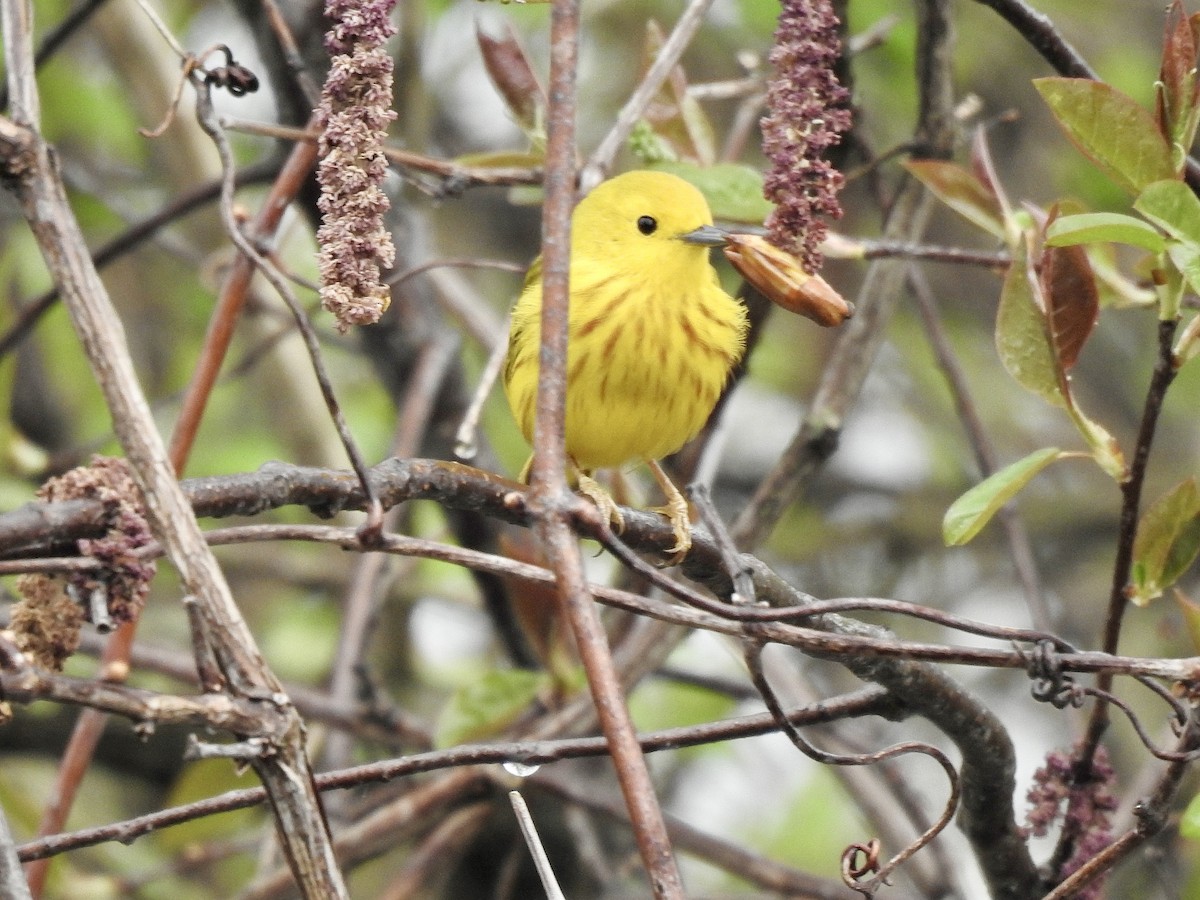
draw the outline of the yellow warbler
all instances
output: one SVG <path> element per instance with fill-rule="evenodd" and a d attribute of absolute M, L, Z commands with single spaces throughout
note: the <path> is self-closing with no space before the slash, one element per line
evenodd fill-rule
<path fill-rule="evenodd" d="M 615 503 L 589 475 L 594 470 L 647 461 L 669 502 L 661 511 L 670 519 L 677 542 L 672 552 L 680 559 L 691 546 L 687 503 L 655 461 L 678 450 L 704 426 L 744 348 L 747 321 L 745 308 L 722 289 L 708 257 L 708 248 L 725 243 L 725 233 L 715 227 L 704 196 L 688 182 L 666 173 L 633 171 L 601 184 L 579 203 L 572 217 L 569 330 L 566 399 L 565 447 L 580 488 L 620 527 L 623 523 Z M 525 437 L 532 442 L 537 389 L 542 291 L 540 258 L 531 267 L 513 313 L 504 383 L 509 403 Z"/>

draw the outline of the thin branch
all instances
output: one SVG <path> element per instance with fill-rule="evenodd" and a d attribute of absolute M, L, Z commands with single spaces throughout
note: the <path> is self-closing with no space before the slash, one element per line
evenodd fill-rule
<path fill-rule="evenodd" d="M 700 830 L 677 818 L 668 816 L 667 822 L 671 838 L 681 851 L 774 894 L 806 900 L 844 900 L 846 893 L 844 886 L 835 881 L 814 876 L 788 865 L 770 860 L 739 845 Z M 628 826 L 628 818 L 619 801 L 599 794 L 572 781 L 543 770 L 525 781 L 532 787 L 602 815 L 607 819 Z"/>
<path fill-rule="evenodd" d="M 852 850 L 843 855 L 843 879 L 848 886 L 866 896 L 873 896 L 879 887 L 887 883 L 888 876 L 914 854 L 924 847 L 949 825 L 957 808 L 960 795 L 959 775 L 946 755 L 932 745 L 916 742 L 903 742 L 878 751 L 859 754 L 833 753 L 819 749 L 804 737 L 797 726 L 788 720 L 780 700 L 767 679 L 762 664 L 762 643 L 749 639 L 745 644 L 745 656 L 752 680 L 769 710 L 793 745 L 807 756 L 820 763 L 847 766 L 871 765 L 884 762 L 899 756 L 914 753 L 930 757 L 941 766 L 949 781 L 950 790 L 941 814 L 918 838 L 896 853 L 882 866 L 872 864 L 868 870 L 851 875 L 847 863 Z"/>
<path fill-rule="evenodd" d="M 256 268 L 252 259 L 239 253 L 225 277 L 216 306 L 213 310 L 191 381 L 188 386 L 170 441 L 170 457 L 177 473 L 183 474 L 202 417 L 226 356 Z M 288 156 L 247 233 L 253 242 L 264 242 L 278 228 L 284 213 L 316 163 L 317 150 L 315 142 L 298 144 Z M 230 171 L 224 168 L 221 183 L 221 194 L 228 196 Z"/>
<path fill-rule="evenodd" d="M 0 893 L 8 900 L 33 900 L 29 885 L 22 871 L 12 834 L 2 809 L 0 809 Z"/>
<path fill-rule="evenodd" d="M 535 867 L 546 893 L 547 900 L 566 900 L 556 878 L 533 819 L 523 798 L 519 792 L 514 790 L 508 794 L 510 800 L 524 839 L 534 861 Z"/>
<path fill-rule="evenodd" d="M 668 37 L 663 43 L 647 72 L 621 109 L 612 127 L 595 149 L 580 172 L 580 181 L 586 191 L 603 180 L 611 167 L 617 153 L 625 143 L 652 100 L 664 83 L 693 39 L 714 0 L 691 0 Z"/>
<path fill-rule="evenodd" d="M 1061 75 L 1099 81 L 1099 75 L 1060 32 L 1051 19 L 1030 6 L 1023 0 L 975 0 L 980 4 L 991 8 L 1007 22 Z M 1190 155 L 1186 162 L 1186 180 L 1193 190 L 1200 190 L 1200 162 Z"/>
<path fill-rule="evenodd" d="M 105 4 L 108 0 L 84 0 L 73 9 L 55 26 L 46 33 L 34 56 L 35 69 L 39 68 L 53 56 L 65 42 L 81 28 L 86 25 L 95 13 Z M 7 109 L 9 97 L 7 85 L 0 85 L 0 110 Z"/>
<path fill-rule="evenodd" d="M 683 888 L 645 759 L 642 755 L 598 612 L 589 593 L 579 546 L 569 520 L 574 508 L 586 505 L 569 491 L 565 475 L 564 422 L 565 418 L 571 221 L 575 191 L 576 70 L 579 41 L 579 0 L 555 0 L 551 15 L 549 100 L 542 252 L 541 341 L 530 502 L 540 540 L 555 569 L 559 601 L 569 623 L 628 808 L 653 895 L 664 900 L 683 900 Z"/>
<path fill-rule="evenodd" d="M 271 262 L 258 251 L 242 233 L 233 206 L 233 179 L 235 168 L 232 150 L 224 130 L 219 126 L 211 100 L 211 87 L 206 83 L 195 83 L 197 122 L 218 148 L 226 178 L 221 200 L 221 209 L 229 235 L 242 254 L 240 258 L 250 260 L 254 266 L 268 281 L 290 309 L 309 355 L 312 370 L 341 443 L 365 492 L 368 519 L 364 526 L 364 539 L 368 541 L 366 529 L 378 530 L 383 510 L 371 487 L 365 460 L 347 424 L 324 363 L 320 345 L 310 320 L 293 293 L 287 281 Z"/>
<path fill-rule="evenodd" d="M 442 184 L 431 192 L 437 198 L 455 196 L 472 187 L 534 185 L 542 184 L 543 172 L 542 167 L 475 167 L 435 158 L 400 148 L 385 146 L 382 151 L 390 164 L 401 170 L 411 170 L 438 176 Z M 229 130 L 315 145 L 319 135 L 317 131 L 274 124 L 261 123 L 225 116 L 220 120 L 223 127 Z"/>
<path fill-rule="evenodd" d="M 322 791 L 351 788 L 422 773 L 462 767 L 518 761 L 535 767 L 566 759 L 606 756 L 609 748 L 603 736 L 469 745 L 409 755 L 399 758 L 316 775 L 317 788 Z M 145 834 L 214 814 L 260 805 L 267 799 L 262 787 L 227 792 L 218 796 L 119 822 L 28 842 L 17 847 L 22 862 L 111 841 L 129 843 Z M 694 726 L 662 730 L 638 738 L 647 753 L 770 734 L 779 727 L 771 714 L 762 713 Z M 799 724 L 820 724 L 849 716 L 897 714 L 898 705 L 881 689 L 872 687 L 788 712 L 788 719 Z"/>
<path fill-rule="evenodd" d="M 896 601 L 859 597 L 800 609 L 804 597 L 759 561 L 752 560 L 758 596 L 772 604 L 785 603 L 787 608 L 766 610 L 727 606 L 723 610 L 702 611 L 598 584 L 588 584 L 588 590 L 603 604 L 673 624 L 738 637 L 753 635 L 832 658 L 852 667 L 862 665 L 861 677 L 868 677 L 882 661 L 924 661 L 993 668 L 1028 669 L 1029 653 L 1018 649 L 1004 650 L 896 640 L 885 631 L 834 615 L 819 614 L 819 610 L 868 608 L 918 611 L 921 618 L 932 618 L 933 611 Z M 427 558 L 541 584 L 553 584 L 556 578 L 550 569 L 457 546 L 395 534 L 383 534 L 371 551 Z M 1154 658 L 1120 656 L 1094 651 L 1059 650 L 1051 640 L 1056 665 L 1061 672 L 1096 673 L 1155 678 L 1184 683 L 1200 680 L 1200 657 Z M 289 540 L 325 543 L 347 550 L 362 550 L 355 528 L 305 525 L 234 526 L 208 533 L 213 546 L 259 540 Z M 1019 640 L 1032 642 L 1043 639 L 1037 633 L 958 618 L 953 625 L 969 633 L 1018 636 Z M 938 690 L 954 684 L 940 677 L 921 686 L 939 700 Z M 814 628 L 788 624 L 788 619 L 816 617 Z"/>
<path fill-rule="evenodd" d="M 1169 320 L 1158 322 L 1158 356 L 1147 390 L 1142 418 L 1129 468 L 1129 476 L 1121 486 L 1122 502 L 1118 523 L 1117 546 L 1103 635 L 1102 647 L 1106 652 L 1117 653 L 1123 618 L 1130 602 L 1125 592 L 1130 580 L 1141 499 L 1150 454 L 1165 396 L 1176 375 L 1171 347 L 1178 321 Z M 1094 757 L 1109 721 L 1108 705 L 1102 700 L 1093 707 L 1086 732 L 1075 759 L 1075 784 L 1081 784 L 1090 781 Z M 1052 871 L 1056 871 L 1072 854 L 1079 831 L 1069 822 L 1063 828 L 1053 856 Z M 1097 680 L 1097 689 L 1105 693 L 1111 693 L 1112 675 L 1102 674 Z"/>
<path fill-rule="evenodd" d="M 8 641 L 0 638 L 0 652 L 4 657 L 4 665 L 0 672 L 0 691 L 8 701 L 25 704 L 46 700 L 86 707 L 126 717 L 150 734 L 157 725 L 182 725 L 217 728 L 236 733 L 283 733 L 286 729 L 277 711 L 260 702 L 219 694 L 190 697 L 175 696 L 105 682 L 62 675 L 37 669 Z"/>
<path fill-rule="evenodd" d="M 281 685 L 264 662 L 178 484 L 135 374 L 121 323 L 91 260 L 47 146 L 39 131 L 38 103 L 30 47 L 29 6 L 19 0 L 2 0 L 0 11 L 15 125 L 25 132 L 27 154 L 4 159 L 23 211 L 59 288 L 113 419 L 115 430 L 138 481 L 154 531 L 166 547 L 187 593 L 194 594 L 209 623 L 215 654 L 234 693 L 265 693 L 276 698 L 289 726 L 285 739 L 278 741 L 276 756 L 254 763 L 272 797 L 280 840 L 303 893 L 315 897 L 344 897 L 345 888 L 333 857 L 304 751 L 302 723 L 283 695 Z"/>
<path fill-rule="evenodd" d="M 384 578 L 386 556 L 368 553 L 359 557 L 346 587 L 337 649 L 329 678 L 329 693 L 335 702 L 348 705 L 353 703 L 361 685 L 361 669 L 369 637 L 390 579 Z M 414 454 L 431 419 L 434 403 L 454 357 L 457 341 L 452 334 L 433 338 L 421 354 L 407 388 L 406 398 L 399 416 L 399 423 L 390 450 L 392 455 L 402 457 Z M 353 745 L 345 733 L 331 735 L 322 754 L 322 768 L 342 768 L 349 761 Z M 382 527 L 389 531 L 395 529 L 402 506 L 393 506 L 384 516 Z"/>
<path fill-rule="evenodd" d="M 906 260 L 882 259 L 872 263 L 855 303 L 856 315 L 840 328 L 838 343 L 823 372 L 819 386 L 797 432 L 776 465 L 760 483 L 732 526 L 732 533 L 739 546 L 749 550 L 764 541 L 788 507 L 801 498 L 814 477 L 836 449 L 844 421 L 858 399 L 885 332 L 885 328 L 900 298 L 909 264 Z M 888 239 L 909 242 L 921 234 L 933 204 L 918 184 L 909 180 L 891 211 L 885 233 Z"/>

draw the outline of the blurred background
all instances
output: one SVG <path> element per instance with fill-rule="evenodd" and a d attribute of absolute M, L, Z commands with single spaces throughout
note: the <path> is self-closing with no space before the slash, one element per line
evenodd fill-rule
<path fill-rule="evenodd" d="M 994 523 L 966 548 L 944 547 L 941 515 L 980 475 L 916 304 L 905 296 L 835 454 L 758 552 L 794 585 L 817 597 L 888 596 L 999 624 L 1028 626 L 1032 622 L 1003 531 Z M 481 187 L 430 197 L 431 178 L 410 171 L 389 180 L 399 270 L 437 260 L 497 261 L 505 266 L 443 266 L 403 281 L 385 324 L 343 337 L 315 310 L 327 365 L 352 431 L 371 464 L 391 454 L 399 405 L 432 346 L 446 359 L 429 426 L 411 455 L 453 459 L 456 429 L 491 347 L 463 323 L 464 309 L 503 341 L 503 319 L 539 246 L 539 193 L 530 187 Z M 38 70 L 45 130 L 60 152 L 74 207 L 94 248 L 220 173 L 212 147 L 195 129 L 188 91 L 176 122 L 155 141 L 138 135 L 165 116 L 179 64 L 133 0 L 110 0 Z M 869 833 L 854 788 L 774 735 L 654 757 L 666 807 L 687 822 L 796 867 L 835 879 L 841 848 Z M 395 145 L 425 156 L 487 165 L 529 162 L 531 145 L 486 74 L 475 34 L 513 32 L 545 79 L 549 10 L 546 5 L 407 0 L 398 10 Z M 999 177 L 1011 200 L 1044 208 L 1069 199 L 1096 210 L 1129 211 L 1129 201 L 1071 146 L 1030 84 L 1050 68 L 989 8 L 955 1 L 957 94 L 972 111 L 963 126 L 962 161 L 973 126 L 983 123 Z M 455 566 L 393 559 L 361 664 L 379 697 L 433 731 L 457 691 L 512 663 L 480 583 Z M 264 289 L 255 292 L 196 441 L 187 476 L 248 472 L 271 460 L 341 468 L 347 465 L 285 307 Z M 170 432 L 232 250 L 211 204 L 166 225 L 103 271 L 164 434 Z M 116 450 L 104 405 L 62 309 L 54 306 L 0 362 L 0 394 L 9 400 L 0 427 L 0 512 L 26 503 L 46 476 Z M 890 0 L 844 2 L 856 132 L 838 161 L 849 177 L 835 233 L 855 240 L 881 235 L 881 200 L 895 195 L 917 114 L 915 6 Z M 274 670 L 288 682 L 317 692 L 330 681 L 355 555 L 309 544 L 220 548 L 236 599 Z M 793 438 L 839 334 L 774 309 L 705 457 L 721 512 L 732 520 Z M 1119 489 L 1094 464 L 1068 460 L 1040 475 L 1018 498 L 1054 631 L 1082 648 L 1097 646 L 1111 578 Z M 109 844 L 58 858 L 48 897 L 230 897 L 262 870 L 263 812 L 243 811 L 164 830 L 127 847 Z M 923 262 L 939 319 L 1001 465 L 1042 447 L 1082 448 L 1068 418 L 1016 384 L 999 365 L 993 335 L 1000 276 L 978 267 Z M 222 762 L 182 763 L 183 733 L 165 729 L 142 742 L 125 722 L 111 721 L 69 826 L 99 824 L 252 783 Z M 265 82 L 257 95 L 218 98 L 246 172 L 265 173 L 287 147 L 245 123 L 303 125 L 309 107 L 281 89 L 257 3 L 166 2 L 159 10 L 188 49 L 224 43 Z M 599 0 L 583 4 L 578 140 L 585 156 L 605 134 L 645 67 L 648 22 L 671 30 L 682 3 Z M 1151 107 L 1164 21 L 1161 0 L 1039 0 L 1037 6 L 1109 83 Z M 701 99 L 720 148 L 766 76 L 778 6 L 768 0 L 717 0 L 682 62 L 690 86 L 750 84 L 734 99 Z M 1106 307 L 1073 377 L 1080 404 L 1130 450 L 1155 354 L 1152 310 Z M 650 730 L 754 710 L 737 646 L 703 633 L 682 639 L 667 663 L 675 677 L 648 678 L 630 698 L 639 726 Z M 0 732 L 0 802 L 20 840 L 32 835 L 76 714 L 43 702 L 20 710 Z M 1021 672 L 951 670 L 1011 727 L 1018 751 L 1017 806 L 1047 751 L 1070 746 L 1083 719 L 1034 703 Z M 173 571 L 162 565 L 140 629 L 133 684 L 180 693 L 191 647 Z M 1200 468 L 1200 364 L 1184 368 L 1167 397 L 1144 495 L 1150 500 Z M 485 830 L 415 896 L 530 896 L 486 876 L 515 854 L 512 829 L 499 806 Z M 14 201 L 0 196 L 0 333 L 50 284 Z M 1109 897 L 1200 897 L 1194 847 L 1175 836 L 1122 869 Z M 1170 598 L 1129 613 L 1121 649 L 1130 655 L 1181 656 L 1196 654 Z M 513 478 L 529 453 L 497 389 L 485 405 L 474 465 Z M 314 227 L 301 198 L 280 233 L 277 251 L 310 309 L 316 305 Z M 781 690 L 794 700 L 834 692 L 853 683 L 838 667 L 780 654 Z M 406 836 L 350 876 L 354 897 L 384 896 L 413 850 Z M 1116 722 L 1109 742 L 1123 795 L 1134 797 L 1150 767 L 1127 722 Z M 686 853 L 684 874 L 695 897 L 770 896 Z M 940 206 L 926 236 L 928 244 L 997 251 L 992 239 Z M 462 543 L 465 526 L 430 502 L 406 507 L 402 529 L 426 537 Z M 859 723 L 830 738 L 872 749 L 912 733 L 937 738 L 912 721 L 898 727 Z M 578 849 L 579 833 L 629 848 L 623 829 L 576 822 L 547 796 L 535 797 Z M 315 7 L 297 2 L 285 10 L 316 76 L 322 71 Z M 830 256 L 822 275 L 849 299 L 855 297 L 868 264 Z M 939 810 L 946 786 L 934 766 L 917 762 L 896 767 Z M 636 879 L 617 872 L 607 884 L 584 872 L 575 896 L 639 896 Z M 908 639 L 970 641 L 923 623 L 879 618 Z M 69 3 L 37 0 L 34 19 L 42 36 L 69 14 Z M 357 740 L 342 763 L 396 756 L 398 747 Z M 1162 708 L 1130 692 L 1152 735 L 1167 739 Z M 608 784 L 603 765 L 561 764 L 568 781 Z M 764 170 L 756 128 L 728 160 Z M 99 639 L 92 636 L 66 671 L 92 676 Z M 983 896 L 970 866 L 948 879 L 959 896 Z M 252 214 L 266 190 L 262 174 L 238 198 Z M 255 521 L 311 521 L 306 510 L 280 510 Z M 1128 253 L 1116 262 L 1135 281 L 1138 258 Z M 621 151 L 617 170 L 640 165 L 632 150 Z M 315 757 L 329 734 L 314 720 Z M 1200 599 L 1195 570 L 1180 587 Z M 965 853 L 961 837 L 949 834 L 950 854 Z M 738 277 L 721 261 L 722 278 L 735 290 Z M 594 559 L 597 579 L 610 576 L 604 559 Z"/>

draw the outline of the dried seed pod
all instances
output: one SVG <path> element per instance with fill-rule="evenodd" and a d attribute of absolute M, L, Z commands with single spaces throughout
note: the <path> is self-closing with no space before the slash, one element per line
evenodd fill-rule
<path fill-rule="evenodd" d="M 755 235 L 732 233 L 727 236 L 724 253 L 736 270 L 752 285 L 776 304 L 790 311 L 804 316 L 826 327 L 838 325 L 854 314 L 854 307 L 818 275 L 807 272 L 797 258 L 769 243 L 765 238 Z"/>

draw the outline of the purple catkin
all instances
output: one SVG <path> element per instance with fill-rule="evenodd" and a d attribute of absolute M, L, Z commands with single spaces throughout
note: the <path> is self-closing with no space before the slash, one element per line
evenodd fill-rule
<path fill-rule="evenodd" d="M 383 217 L 391 206 L 381 186 L 389 168 L 382 151 L 389 123 L 396 117 L 391 107 L 393 63 L 383 45 L 396 31 L 389 18 L 396 0 L 327 0 L 325 13 L 331 24 L 325 40 L 332 59 L 316 118 L 322 134 L 319 144 L 321 159 L 317 173 L 321 194 L 317 204 L 323 219 L 317 234 L 322 305 L 334 315 L 342 332 L 354 324 L 367 324 L 377 321 L 387 307 L 390 293 L 380 279 L 380 269 L 392 266 L 396 254 Z"/>
<path fill-rule="evenodd" d="M 817 272 L 823 259 L 819 247 L 827 234 L 822 215 L 838 219 L 843 213 L 837 197 L 845 178 L 824 159 L 825 151 L 838 144 L 851 123 L 847 90 L 838 82 L 832 67 L 841 53 L 837 19 L 828 0 L 784 0 L 769 60 L 776 72 L 768 86 L 767 98 L 768 115 L 762 120 L 763 150 L 771 165 L 764 182 L 764 195 L 777 206 L 767 222 L 771 242 L 799 256 L 807 272 Z"/>
<path fill-rule="evenodd" d="M 1046 836 L 1054 822 L 1060 818 L 1076 832 L 1074 851 L 1057 875 L 1065 879 L 1112 842 L 1112 813 L 1117 809 L 1117 801 L 1111 790 L 1116 774 L 1102 745 L 1094 757 L 1089 780 L 1079 784 L 1074 783 L 1074 765 L 1070 755 L 1061 751 L 1053 751 L 1047 755 L 1045 764 L 1037 770 L 1027 796 L 1030 805 L 1025 833 L 1040 836 Z M 1104 878 L 1099 878 L 1087 885 L 1076 896 L 1085 900 L 1096 900 L 1101 894 Z"/>

